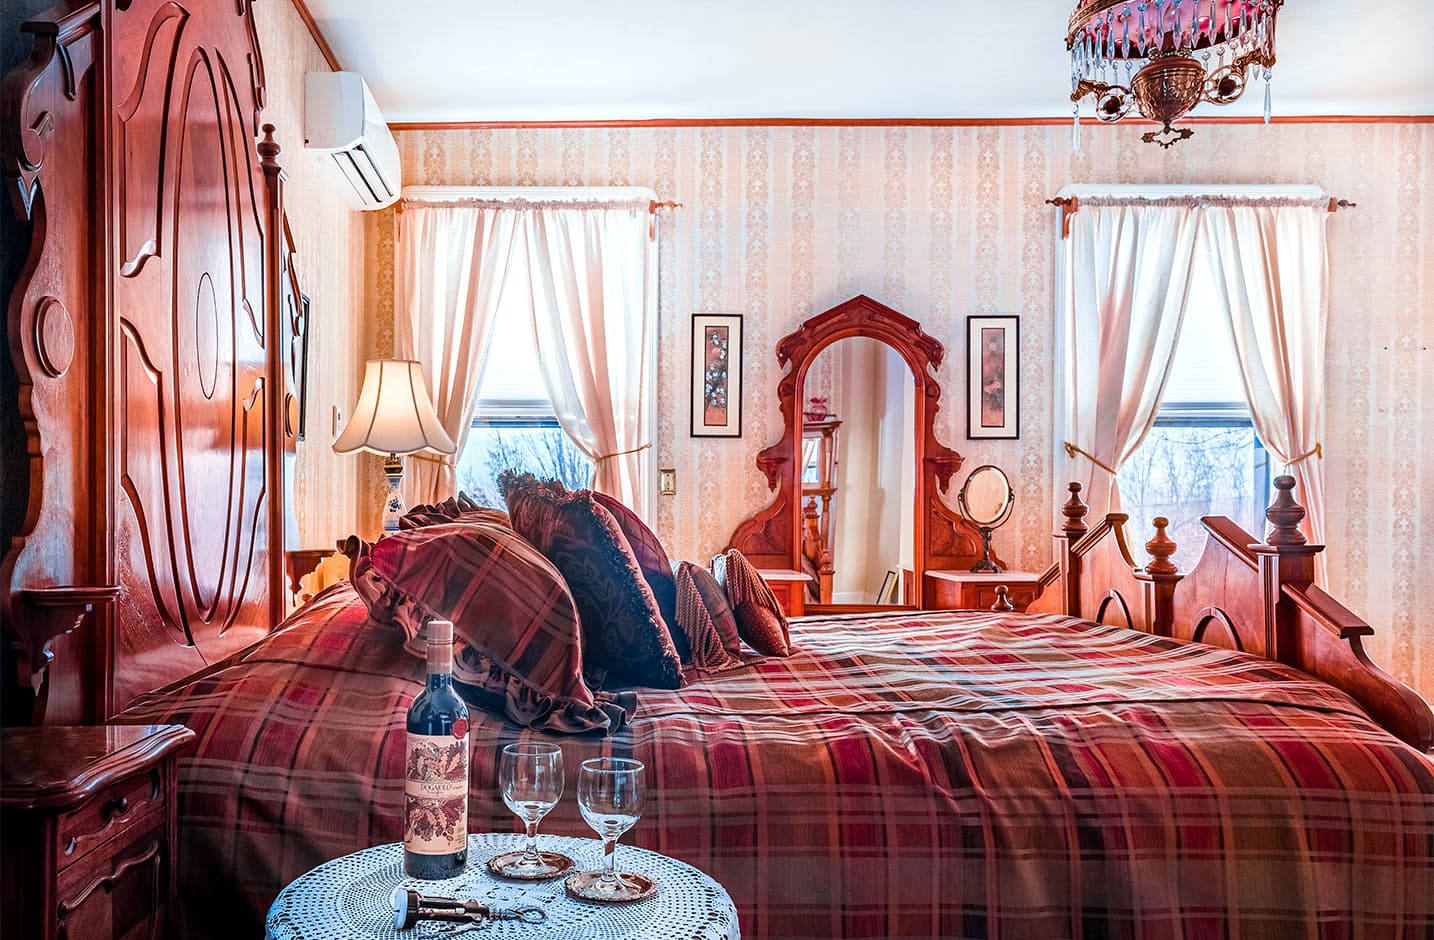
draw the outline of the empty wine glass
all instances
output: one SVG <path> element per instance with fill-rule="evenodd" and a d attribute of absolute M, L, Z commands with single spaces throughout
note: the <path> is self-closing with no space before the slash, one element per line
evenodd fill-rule
<path fill-rule="evenodd" d="M 525 824 L 526 842 L 524 850 L 500 854 L 489 860 L 488 867 L 495 874 L 527 880 L 537 880 L 556 877 L 574 866 L 572 859 L 560 853 L 537 851 L 536 839 L 539 822 L 558 803 L 564 788 L 564 772 L 561 748 L 554 744 L 538 742 L 505 745 L 500 756 L 499 782 L 504 802 Z"/>
<path fill-rule="evenodd" d="M 585 899 L 611 902 L 635 900 L 651 895 L 654 886 L 652 880 L 636 873 L 617 873 L 615 869 L 615 850 L 620 836 L 636 824 L 642 813 L 645 795 L 644 763 L 625 758 L 595 758 L 584 761 L 581 766 L 578 789 L 579 808 L 584 819 L 604 842 L 604 866 L 602 870 L 578 873 L 569 877 L 566 883 L 569 892 Z"/>

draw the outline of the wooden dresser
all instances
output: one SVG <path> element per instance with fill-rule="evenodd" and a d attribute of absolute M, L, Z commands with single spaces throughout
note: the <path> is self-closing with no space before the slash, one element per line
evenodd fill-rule
<path fill-rule="evenodd" d="M 0 730 L 0 826 L 5 834 L 0 855 L 0 905 L 5 910 L 3 934 L 28 940 L 154 940 L 167 936 L 166 916 L 174 890 L 176 829 L 175 757 L 195 736 L 183 725 L 113 726 L 15 728 Z"/>
<path fill-rule="evenodd" d="M 1003 585 L 1008 588 L 1007 596 L 1017 612 L 1024 611 L 1039 593 L 1039 574 L 1026 572 L 976 573 L 967 571 L 929 570 L 925 573 L 928 580 L 929 595 L 934 609 L 945 610 L 991 610 L 997 601 L 997 588 Z"/>

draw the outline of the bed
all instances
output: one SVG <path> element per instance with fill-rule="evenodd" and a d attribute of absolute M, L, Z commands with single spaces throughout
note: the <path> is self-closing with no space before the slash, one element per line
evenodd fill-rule
<path fill-rule="evenodd" d="M 1416 694 L 1371 663 L 1360 644 L 1373 630 L 1318 587 L 1287 487 L 1262 541 L 1219 518 L 1196 570 L 1176 572 L 1164 535 L 1131 537 L 1120 514 L 1090 520 L 1073 490 L 1032 614 L 875 612 L 796 621 L 797 653 L 665 691 L 641 690 L 638 716 L 613 738 L 563 736 L 570 767 L 591 751 L 633 751 L 652 767 L 653 802 L 631 839 L 703 867 L 732 893 L 747 936 L 1429 936 L 1434 918 L 1434 716 Z M 262 122 L 264 71 L 249 4 L 95 0 L 67 4 L 27 25 L 35 51 L 0 87 L 0 167 L 29 244 L 8 312 L 21 432 L 21 519 L 0 563 L 5 723 L 184 722 L 199 741 L 180 766 L 180 908 L 189 937 L 257 936 L 264 911 L 284 882 L 327 857 L 397 838 L 401 721 L 420 669 L 391 625 L 369 622 L 352 588 L 340 584 L 286 619 L 285 560 L 298 554 L 291 505 L 298 424 L 299 283 L 285 216 L 281 141 Z M 962 457 L 934 439 L 941 345 L 900 314 L 858 297 L 831 314 L 835 331 L 879 331 L 908 344 L 923 388 L 917 506 L 923 570 L 969 566 L 980 537 L 939 499 Z M 779 497 L 741 532 L 778 569 L 796 564 L 800 528 L 790 514 L 796 434 L 758 459 Z M 493 760 L 498 744 L 532 733 L 490 716 L 474 722 L 473 829 L 515 829 L 493 793 Z M 544 825 L 545 832 L 584 834 L 569 798 Z M 815 355 L 810 338 L 779 355 Z"/>
<path fill-rule="evenodd" d="M 1434 764 L 1375 724 L 1352 698 L 1291 668 L 1248 655 L 1059 615 L 901 612 L 794 620 L 796 655 L 693 681 L 680 691 L 640 691 L 638 716 L 612 738 L 558 735 L 568 764 L 603 753 L 637 756 L 651 768 L 649 808 L 629 840 L 694 864 L 722 882 L 738 906 L 744 935 L 755 937 L 1003 937 L 1348 936 L 1356 928 L 1382 936 L 1423 936 L 1434 927 Z M 189 936 L 258 937 L 267 905 L 286 882 L 324 859 L 401 837 L 403 714 L 422 681 L 420 661 L 403 653 L 398 629 L 368 621 L 366 609 L 346 583 L 331 588 L 265 640 L 184 684 L 141 697 L 119 720 L 184 723 L 198 733 L 198 746 L 180 762 L 181 902 Z M 496 793 L 495 758 L 502 744 L 543 735 L 475 711 L 470 824 L 473 831 L 519 831 Z M 544 822 L 544 833 L 586 835 L 571 798 Z"/>

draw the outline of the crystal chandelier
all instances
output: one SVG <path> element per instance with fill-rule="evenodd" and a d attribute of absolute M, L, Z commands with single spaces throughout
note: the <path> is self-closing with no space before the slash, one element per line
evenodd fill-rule
<path fill-rule="evenodd" d="M 1078 147 L 1081 100 L 1089 96 L 1095 99 L 1097 120 L 1114 124 L 1135 108 L 1142 116 L 1163 126 L 1161 130 L 1144 133 L 1142 140 L 1168 147 L 1193 135 L 1192 129 L 1171 126 L 1202 101 L 1227 105 L 1244 95 L 1249 69 L 1261 70 L 1265 85 L 1264 118 L 1270 121 L 1270 84 L 1275 57 L 1275 21 L 1284 0 L 1079 0 L 1068 27 L 1067 46 L 1071 54 L 1075 141 Z"/>

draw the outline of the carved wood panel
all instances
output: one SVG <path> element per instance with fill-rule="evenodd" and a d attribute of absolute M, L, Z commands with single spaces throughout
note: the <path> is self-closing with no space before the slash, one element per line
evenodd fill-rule
<path fill-rule="evenodd" d="M 38 628 L 87 616 L 58 589 L 67 587 L 95 609 L 71 635 L 52 640 L 47 721 L 101 720 L 140 694 L 186 675 L 251 642 L 271 629 L 284 605 L 282 549 L 295 433 L 288 412 L 294 318 L 281 315 L 285 296 L 296 295 L 291 242 L 282 238 L 282 174 L 272 136 L 258 143 L 264 95 L 262 61 L 248 0 L 107 0 L 59 7 L 26 27 L 35 35 L 35 53 L 0 90 L 0 166 L 14 209 L 29 225 L 30 258 L 17 286 L 8 319 L 30 461 L 26 516 L 3 561 L 0 608 L 33 670 L 45 663 Z"/>
<path fill-rule="evenodd" d="M 112 257 L 117 358 L 114 391 L 115 562 L 122 594 L 116 610 L 118 657 L 126 666 L 115 675 L 114 702 L 120 708 L 135 695 L 208 664 L 260 637 L 267 629 L 269 524 L 266 512 L 268 406 L 263 227 L 267 190 L 249 123 L 263 95 L 248 65 L 248 34 L 219 12 L 191 10 L 173 0 L 139 0 L 113 17 L 113 100 L 123 102 L 116 115 L 112 181 L 118 243 Z"/>

